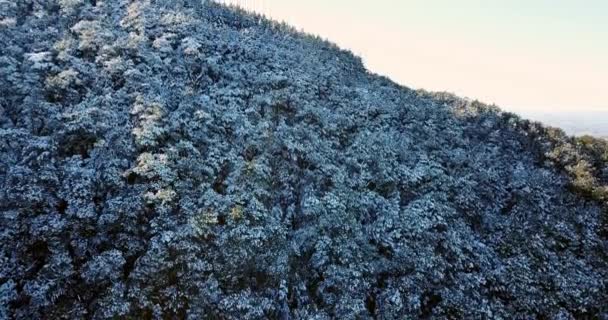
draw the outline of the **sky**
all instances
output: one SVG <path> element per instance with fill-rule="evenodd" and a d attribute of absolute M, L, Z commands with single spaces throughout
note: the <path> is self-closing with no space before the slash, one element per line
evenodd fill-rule
<path fill-rule="evenodd" d="M 265 14 L 274 19 L 284 21 L 306 32 L 319 35 L 362 57 L 367 68 L 373 72 L 384 75 L 403 85 L 434 91 L 446 91 L 488 103 L 494 103 L 506 110 L 526 114 L 587 112 L 608 115 L 608 1 L 604 0 L 336 0 L 226 0 L 220 2 L 235 3 Z"/>

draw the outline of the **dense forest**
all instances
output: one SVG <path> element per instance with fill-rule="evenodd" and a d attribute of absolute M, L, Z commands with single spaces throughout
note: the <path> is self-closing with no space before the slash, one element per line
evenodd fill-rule
<path fill-rule="evenodd" d="M 603 319 L 608 317 L 608 141 L 587 136 L 576 138 L 488 105 L 447 94 L 412 90 L 366 70 L 358 57 L 322 39 L 298 32 L 286 25 L 217 4 L 195 0 L 0 0 L 0 319 L 331 319 L 475 318 L 510 319 Z"/>

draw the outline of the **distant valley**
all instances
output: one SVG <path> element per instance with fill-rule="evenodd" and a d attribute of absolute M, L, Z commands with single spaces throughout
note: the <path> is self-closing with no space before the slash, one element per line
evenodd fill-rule
<path fill-rule="evenodd" d="M 538 121 L 550 126 L 562 128 L 566 133 L 579 136 L 582 135 L 590 135 L 598 137 L 608 138 L 608 111 L 586 111 L 582 112 L 516 112 L 523 117 L 531 120 Z"/>

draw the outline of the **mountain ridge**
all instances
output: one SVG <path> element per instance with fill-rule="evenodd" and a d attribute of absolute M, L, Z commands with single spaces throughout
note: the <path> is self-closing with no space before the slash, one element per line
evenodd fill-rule
<path fill-rule="evenodd" d="M 332 44 L 255 15 L 200 1 L 37 1 L 1 2 L 0 88 L 6 93 L 0 99 L 0 247 L 3 261 L 0 273 L 0 318 L 220 318 L 224 319 L 431 318 L 588 318 L 606 316 L 608 267 L 606 206 L 608 177 L 606 143 L 590 137 L 575 138 L 474 100 L 468 101 L 449 94 L 412 90 L 366 71 L 360 59 Z"/>

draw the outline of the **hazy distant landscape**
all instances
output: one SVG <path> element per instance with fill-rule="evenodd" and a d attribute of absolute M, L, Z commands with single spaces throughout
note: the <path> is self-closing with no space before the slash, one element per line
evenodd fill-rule
<path fill-rule="evenodd" d="M 579 136 L 588 134 L 598 137 L 608 138 L 608 111 L 592 111 L 588 112 L 583 111 L 579 112 L 556 112 L 552 113 L 548 112 L 517 112 L 522 116 L 531 120 L 539 121 L 550 126 L 562 128 L 566 133 Z"/>

